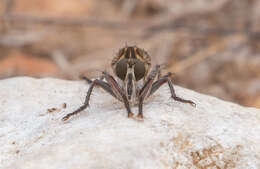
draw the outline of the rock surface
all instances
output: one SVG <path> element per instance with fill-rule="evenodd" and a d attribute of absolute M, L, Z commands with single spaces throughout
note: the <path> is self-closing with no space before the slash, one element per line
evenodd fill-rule
<path fill-rule="evenodd" d="M 60 121 L 64 115 L 73 111 L 83 103 L 88 87 L 84 82 L 74 81 L 76 82 L 53 79 L 35 79 L 23 77 L 4 80 L 0 80 L 0 168 L 15 169 L 73 169 L 154 169 L 217 168 L 255 169 L 260 168 L 260 109 L 247 108 L 231 103 L 225 102 L 213 97 L 202 95 L 192 91 L 175 86 L 177 95 L 184 98 L 192 100 L 197 103 L 197 108 L 171 100 L 167 85 L 161 88 L 144 106 L 144 120 L 129 119 L 122 104 L 115 100 L 101 89 L 94 89 L 93 96 L 90 101 L 90 107 L 78 115 L 73 117 L 67 122 Z M 133 112 L 138 112 L 137 107 L 132 107 Z"/>

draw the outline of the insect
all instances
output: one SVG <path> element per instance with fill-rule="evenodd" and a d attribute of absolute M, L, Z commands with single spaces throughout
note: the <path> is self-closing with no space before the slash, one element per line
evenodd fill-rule
<path fill-rule="evenodd" d="M 167 83 L 171 92 L 171 96 L 174 100 L 185 103 L 189 103 L 193 106 L 197 105 L 192 101 L 183 99 L 177 96 L 176 96 L 174 88 L 171 79 L 172 73 L 170 72 L 163 76 L 161 76 L 161 65 L 156 65 L 151 71 L 151 58 L 147 52 L 143 49 L 139 48 L 136 46 L 127 46 L 120 49 L 116 56 L 112 59 L 111 66 L 115 75 L 115 78 L 110 73 L 103 71 L 100 79 L 91 80 L 86 77 L 83 77 L 90 85 L 83 105 L 73 112 L 68 114 L 61 119 L 64 121 L 68 120 L 72 116 L 79 113 L 83 110 L 88 107 L 90 98 L 94 87 L 99 86 L 111 95 L 116 99 L 123 103 L 127 111 L 128 117 L 132 117 L 134 115 L 131 110 L 131 105 L 138 104 L 139 111 L 137 117 L 143 119 L 143 101 L 156 92 L 163 84 Z"/>

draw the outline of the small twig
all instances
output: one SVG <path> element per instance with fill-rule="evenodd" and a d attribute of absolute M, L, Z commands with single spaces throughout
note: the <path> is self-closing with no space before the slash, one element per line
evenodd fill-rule
<path fill-rule="evenodd" d="M 20 47 L 26 45 L 34 43 L 40 40 L 45 36 L 46 36 L 47 30 L 35 32 L 36 31 L 31 31 L 29 32 L 25 31 L 13 30 L 9 30 L 9 32 L 5 34 L 0 37 L 0 45 L 16 47 Z"/>

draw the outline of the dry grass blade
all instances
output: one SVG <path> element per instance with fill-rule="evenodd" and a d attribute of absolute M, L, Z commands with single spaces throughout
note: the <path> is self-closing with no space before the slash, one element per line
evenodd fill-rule
<path fill-rule="evenodd" d="M 17 15 L 9 14 L 4 16 L 1 18 L 9 22 L 27 24 L 42 24 L 51 25 L 70 26 L 99 26 L 107 28 L 114 28 L 125 29 L 129 27 L 130 26 L 126 23 L 128 22 L 115 21 L 103 20 L 98 20 L 94 18 L 90 18 L 82 17 L 76 18 L 70 17 L 72 18 L 50 17 L 43 17 L 27 15 Z"/>
<path fill-rule="evenodd" d="M 216 42 L 206 49 L 198 52 L 192 56 L 187 59 L 183 61 L 181 61 L 177 63 L 171 68 L 170 69 L 171 72 L 175 72 L 177 74 L 182 72 L 185 70 L 186 70 L 194 65 L 199 63 L 208 58 L 214 56 L 219 52 L 224 51 L 224 50 L 229 42 L 230 42 L 233 37 L 234 36 L 230 36 L 223 38 L 217 42 Z"/>

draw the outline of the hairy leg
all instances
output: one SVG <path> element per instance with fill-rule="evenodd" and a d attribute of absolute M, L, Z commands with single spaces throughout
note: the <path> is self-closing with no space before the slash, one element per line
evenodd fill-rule
<path fill-rule="evenodd" d="M 79 77 L 81 78 L 80 79 L 84 80 L 89 84 L 91 84 L 93 81 L 87 77 L 83 75 Z M 103 81 L 104 77 L 102 75 L 99 80 Z"/>
<path fill-rule="evenodd" d="M 156 77 L 160 71 L 160 66 L 158 65 L 157 64 L 153 70 L 152 70 L 148 76 L 147 80 L 144 84 L 144 85 L 141 89 L 138 95 L 139 103 L 138 102 L 139 106 L 139 111 L 138 116 L 139 118 L 143 118 L 143 102 L 145 98 L 150 91 L 153 83 Z"/>
<path fill-rule="evenodd" d="M 85 76 L 80 76 L 80 79 L 84 80 L 89 84 L 91 84 L 93 81 L 87 77 Z"/>
<path fill-rule="evenodd" d="M 128 117 L 132 117 L 134 115 L 131 110 L 130 105 L 125 92 L 120 86 L 114 78 L 109 73 L 105 72 L 103 72 L 103 76 L 106 80 L 107 82 L 111 87 L 116 96 L 123 102 L 127 111 L 128 115 Z"/>
<path fill-rule="evenodd" d="M 177 96 L 176 96 L 174 88 L 172 82 L 170 78 L 172 74 L 170 71 L 169 73 L 164 76 L 160 79 L 153 83 L 152 87 L 148 96 L 149 97 L 151 95 L 160 88 L 163 84 L 167 82 L 170 89 L 171 95 L 171 97 L 175 100 L 180 102 L 192 104 L 190 105 L 195 106 L 197 105 L 192 101 L 190 100 L 186 100 L 181 98 Z"/>
<path fill-rule="evenodd" d="M 87 95 L 85 99 L 85 101 L 83 105 L 79 108 L 73 112 L 68 114 L 61 119 L 64 121 L 68 120 L 71 116 L 72 116 L 76 114 L 77 114 L 85 109 L 89 104 L 90 97 L 93 89 L 96 86 L 100 86 L 102 88 L 114 97 L 117 98 L 117 97 L 114 93 L 110 85 L 107 83 L 103 81 L 97 79 L 95 80 L 91 83 L 91 85 L 88 90 Z"/>

